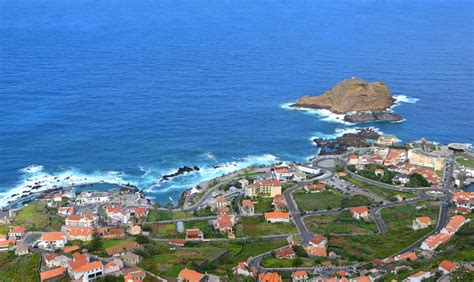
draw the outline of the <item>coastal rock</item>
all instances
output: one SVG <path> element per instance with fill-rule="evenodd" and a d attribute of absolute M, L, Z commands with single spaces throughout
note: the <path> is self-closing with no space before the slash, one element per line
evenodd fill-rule
<path fill-rule="evenodd" d="M 162 177 L 159 181 L 159 183 L 162 183 L 167 181 L 177 176 L 185 174 L 191 172 L 195 171 L 199 171 L 201 169 L 197 166 L 190 167 L 186 166 L 185 166 L 178 168 L 179 169 L 175 172 L 167 175 L 162 176 Z"/>
<path fill-rule="evenodd" d="M 344 114 L 349 112 L 372 111 L 380 111 L 389 108 L 393 105 L 394 100 L 390 91 L 384 82 L 378 82 L 368 83 L 367 81 L 357 78 L 352 78 L 343 81 L 335 85 L 331 90 L 327 91 L 320 96 L 313 97 L 307 96 L 301 97 L 293 107 L 299 107 L 317 109 L 327 109 L 335 113 Z"/>
<path fill-rule="evenodd" d="M 384 111 L 374 111 L 370 112 L 358 112 L 344 115 L 344 120 L 348 122 L 355 123 L 369 122 L 378 121 L 395 122 L 399 122 L 403 120 L 402 116 L 398 114 L 392 112 Z"/>
<path fill-rule="evenodd" d="M 372 145 L 373 141 L 378 139 L 380 135 L 375 130 L 368 128 L 359 129 L 355 132 L 346 133 L 334 139 L 327 139 L 319 138 L 313 139 L 313 143 L 314 141 L 320 149 L 319 155 L 341 154 L 347 151 L 347 147 L 369 147 Z"/>

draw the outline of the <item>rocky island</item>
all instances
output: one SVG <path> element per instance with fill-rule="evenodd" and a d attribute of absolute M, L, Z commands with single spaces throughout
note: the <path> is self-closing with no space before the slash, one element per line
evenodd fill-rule
<path fill-rule="evenodd" d="M 364 122 L 381 121 L 398 122 L 404 120 L 401 116 L 389 110 L 395 102 L 390 91 L 384 82 L 376 82 L 370 83 L 364 80 L 357 78 L 351 78 L 338 83 L 331 90 L 327 91 L 321 95 L 316 97 L 306 96 L 301 97 L 292 107 L 308 108 L 313 109 L 326 109 L 338 114 L 344 114 L 344 120 L 350 122 Z"/>

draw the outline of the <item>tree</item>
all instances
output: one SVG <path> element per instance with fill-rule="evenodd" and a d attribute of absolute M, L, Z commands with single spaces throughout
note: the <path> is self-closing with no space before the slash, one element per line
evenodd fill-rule
<path fill-rule="evenodd" d="M 293 262 L 292 261 L 292 265 L 295 267 L 298 267 L 302 265 L 303 263 L 302 259 L 300 257 L 296 257 L 298 258 L 295 258 Z"/>
<path fill-rule="evenodd" d="M 430 182 L 424 177 L 420 174 L 419 173 L 415 173 L 411 175 L 410 175 L 408 183 L 405 185 L 408 187 L 428 187 L 430 186 Z"/>
<path fill-rule="evenodd" d="M 148 243 L 149 243 L 149 238 L 143 235 L 137 235 L 136 240 L 137 243 L 141 245 Z"/>
<path fill-rule="evenodd" d="M 92 235 L 92 239 L 89 243 L 88 246 L 88 250 L 91 251 L 97 251 L 101 250 L 102 246 L 102 238 L 100 234 L 98 233 L 97 229 L 94 229 L 94 231 Z"/>

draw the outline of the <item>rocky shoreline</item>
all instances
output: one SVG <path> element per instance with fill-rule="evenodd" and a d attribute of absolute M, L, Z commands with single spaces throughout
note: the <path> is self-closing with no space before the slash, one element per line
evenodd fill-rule
<path fill-rule="evenodd" d="M 378 121 L 391 122 L 399 122 L 403 121 L 403 117 L 401 115 L 388 111 L 372 111 L 368 112 L 358 112 L 347 114 L 344 117 L 344 121 L 355 123 L 374 122 Z"/>
<path fill-rule="evenodd" d="M 166 182 L 175 177 L 186 174 L 190 172 L 197 171 L 201 170 L 200 169 L 198 166 L 188 167 L 189 166 L 185 166 L 178 168 L 178 170 L 176 172 L 162 176 L 161 179 L 157 182 L 160 183 L 160 184 Z"/>
<path fill-rule="evenodd" d="M 380 134 L 374 130 L 369 128 L 365 128 L 361 129 L 358 129 L 357 132 L 346 133 L 334 139 L 315 138 L 313 141 L 320 149 L 319 155 L 324 155 L 341 154 L 346 152 L 348 147 L 370 147 L 375 139 L 376 141 L 380 136 Z"/>

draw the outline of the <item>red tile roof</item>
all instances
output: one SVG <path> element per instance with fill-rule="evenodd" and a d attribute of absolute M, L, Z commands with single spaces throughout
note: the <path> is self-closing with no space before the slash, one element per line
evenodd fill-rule
<path fill-rule="evenodd" d="M 368 212 L 368 207 L 366 206 L 361 206 L 357 207 L 354 207 L 350 209 L 352 213 L 357 214 L 361 214 L 367 212 Z"/>
<path fill-rule="evenodd" d="M 52 241 L 58 241 L 65 240 L 66 236 L 66 233 L 64 232 L 44 232 L 42 235 L 42 240 L 51 242 Z"/>
<path fill-rule="evenodd" d="M 279 218 L 285 219 L 289 218 L 289 213 L 287 212 L 266 212 L 268 213 L 264 213 L 265 219 L 281 219 Z"/>
<path fill-rule="evenodd" d="M 295 254 L 294 250 L 291 247 L 287 246 L 276 250 L 275 253 L 276 257 L 279 258 L 284 258 L 294 256 Z"/>
<path fill-rule="evenodd" d="M 16 226 L 10 229 L 10 233 L 24 233 L 26 232 L 26 228 L 22 226 Z"/>
<path fill-rule="evenodd" d="M 439 266 L 440 267 L 445 270 L 450 272 L 451 271 L 455 269 L 456 268 L 456 264 L 450 261 L 445 260 L 441 262 Z"/>
<path fill-rule="evenodd" d="M 277 272 L 268 272 L 266 273 L 259 274 L 259 281 L 264 282 L 280 282 L 283 280 Z"/>
<path fill-rule="evenodd" d="M 66 272 L 66 269 L 63 267 L 58 267 L 53 269 L 45 271 L 40 273 L 40 280 L 43 281 L 57 277 L 61 276 L 62 275 Z"/>
<path fill-rule="evenodd" d="M 186 269 L 181 270 L 179 274 L 178 273 L 178 278 L 191 282 L 199 281 L 204 278 L 204 274 L 202 274 L 196 271 L 185 268 Z"/>

